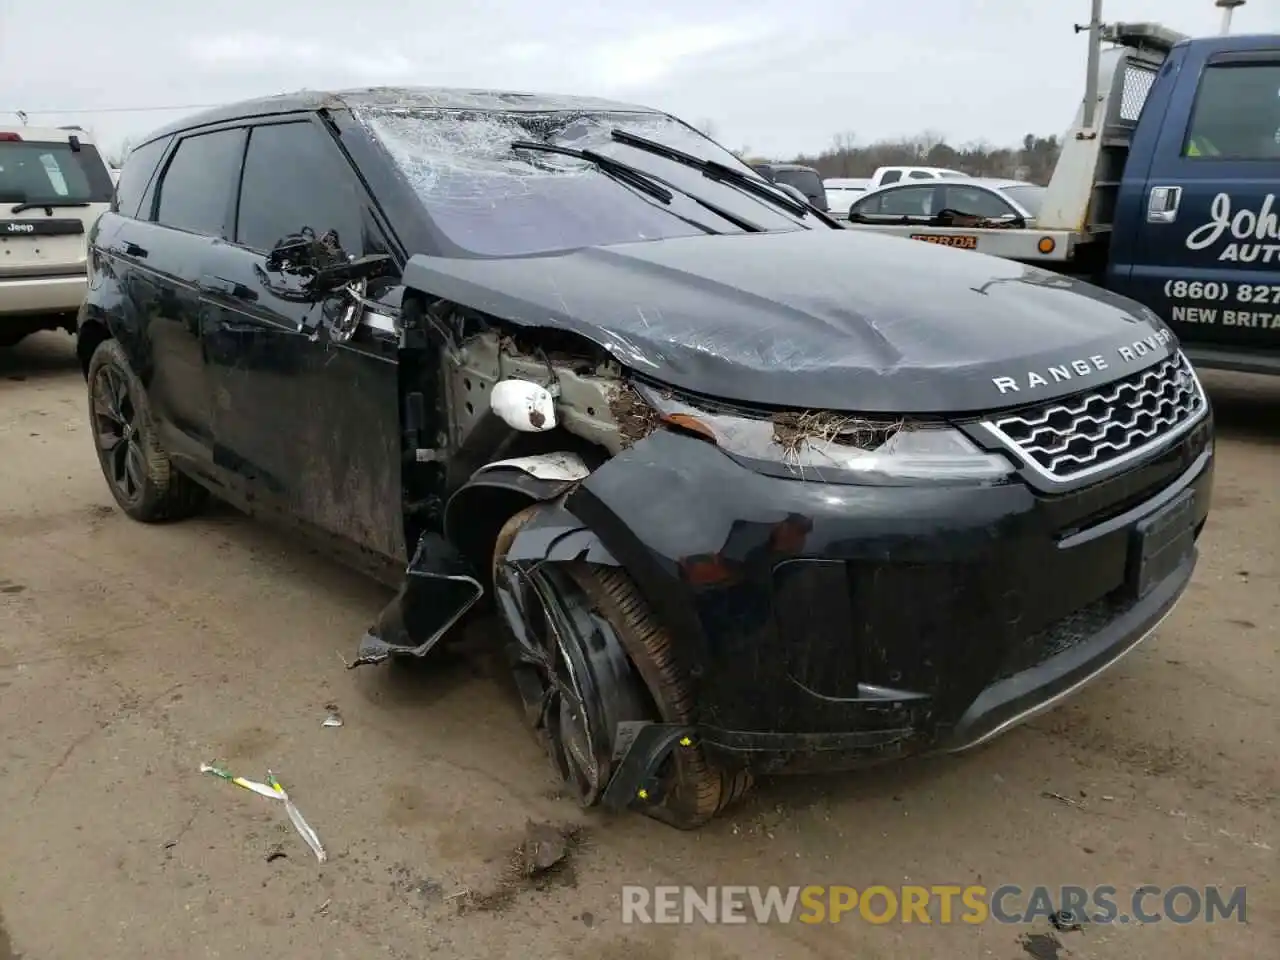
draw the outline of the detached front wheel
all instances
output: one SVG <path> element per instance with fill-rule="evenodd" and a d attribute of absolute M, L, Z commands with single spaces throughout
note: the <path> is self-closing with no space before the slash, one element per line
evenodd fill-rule
<path fill-rule="evenodd" d="M 620 569 L 583 563 L 543 564 L 524 571 L 505 561 L 517 533 L 539 509 L 536 504 L 512 516 L 498 534 L 493 557 L 493 582 L 499 609 L 513 638 L 511 664 L 529 723 L 561 776 L 584 808 L 598 804 L 616 767 L 615 746 L 619 724 L 660 722 L 686 724 L 693 721 L 692 691 L 674 661 L 670 635 L 658 625 L 630 577 Z M 644 809 L 650 816 L 683 830 L 699 827 L 748 790 L 751 782 L 746 772 L 729 775 L 711 766 L 698 746 L 676 748 L 660 771 L 663 787 L 660 800 Z"/>
<path fill-rule="evenodd" d="M 160 445 L 144 388 L 133 371 L 119 343 L 109 339 L 101 343 L 92 354 L 87 373 L 90 422 L 99 462 L 111 493 L 123 512 L 140 522 L 158 522 L 183 518 L 195 512 L 205 500 L 205 490 L 175 469 Z"/>

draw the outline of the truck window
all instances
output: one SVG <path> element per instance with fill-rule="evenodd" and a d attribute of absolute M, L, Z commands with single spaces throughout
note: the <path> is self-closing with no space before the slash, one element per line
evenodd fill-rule
<path fill-rule="evenodd" d="M 887 170 L 883 175 L 880 182 L 880 185 L 885 185 L 897 182 L 902 179 L 902 171 L 898 170 Z"/>
<path fill-rule="evenodd" d="M 1280 160 L 1280 63 L 1262 63 L 1209 65 L 1202 75 L 1183 152 L 1183 156 L 1194 159 Z"/>
<path fill-rule="evenodd" d="M 933 173 L 925 171 L 911 171 L 908 176 L 909 179 L 934 179 L 937 177 Z"/>

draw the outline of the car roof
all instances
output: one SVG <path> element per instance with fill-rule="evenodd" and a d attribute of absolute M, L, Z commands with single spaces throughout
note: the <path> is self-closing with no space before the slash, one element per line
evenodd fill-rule
<path fill-rule="evenodd" d="M 306 90 L 235 102 L 194 114 L 153 131 L 143 142 L 148 142 L 193 128 L 219 123 L 272 115 L 324 109 L 334 110 L 423 109 L 466 110 L 501 112 L 629 112 L 664 115 L 662 111 L 644 106 L 591 97 L 499 90 L 435 87 L 370 87 L 364 88 L 326 91 Z"/>
<path fill-rule="evenodd" d="M 1014 179 L 996 178 L 987 178 L 975 177 L 966 182 L 975 183 L 993 189 L 999 189 L 1011 187 L 1032 186 L 1041 186 L 1027 181 L 1022 181 Z"/>
<path fill-rule="evenodd" d="M 0 124 L 0 133 L 17 134 L 25 141 L 52 143 L 67 143 L 73 135 L 83 144 L 93 144 L 94 140 L 91 133 L 77 126 L 41 127 Z"/>
<path fill-rule="evenodd" d="M 974 185 L 988 189 L 997 190 L 1010 187 L 1018 187 L 1027 186 L 1036 187 L 1041 186 L 1030 182 L 1011 179 L 997 178 L 969 177 L 963 180 L 957 179 L 949 181 L 950 184 L 959 186 Z M 882 185 L 869 193 L 878 193 L 911 187 L 918 187 L 922 186 L 935 187 L 942 185 L 940 180 L 901 180 L 888 184 Z"/>
<path fill-rule="evenodd" d="M 758 165 L 767 166 L 774 170 L 787 171 L 804 171 L 817 173 L 816 169 L 805 165 L 789 163 L 778 163 L 766 162 Z"/>

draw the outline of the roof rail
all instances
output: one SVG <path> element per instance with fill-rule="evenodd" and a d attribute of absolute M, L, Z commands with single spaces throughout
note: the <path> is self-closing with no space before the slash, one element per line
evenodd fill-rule
<path fill-rule="evenodd" d="M 69 130 L 73 130 L 84 131 L 84 128 L 79 125 L 74 124 L 70 125 L 61 125 L 56 129 Z"/>

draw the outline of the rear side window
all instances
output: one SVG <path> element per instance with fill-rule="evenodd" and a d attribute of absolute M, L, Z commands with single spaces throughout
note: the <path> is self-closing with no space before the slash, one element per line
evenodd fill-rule
<path fill-rule="evenodd" d="M 960 213 L 983 218 L 997 218 L 1016 215 L 1016 211 L 1004 200 L 991 191 L 972 186 L 949 185 L 944 189 L 943 207 L 954 210 Z"/>
<path fill-rule="evenodd" d="M 129 153 L 125 161 L 118 180 L 112 210 L 128 217 L 136 217 L 144 194 L 152 179 L 159 163 L 172 138 L 169 137 L 143 144 Z"/>
<path fill-rule="evenodd" d="M 899 170 L 886 171 L 881 180 L 881 185 L 885 185 L 897 182 L 902 179 L 902 172 Z"/>
<path fill-rule="evenodd" d="M 180 142 L 164 173 L 160 186 L 156 221 L 166 226 L 208 236 L 230 239 L 236 183 L 239 175 L 245 133 L 243 129 L 232 129 L 186 137 Z"/>
<path fill-rule="evenodd" d="M 68 141 L 33 141 L 18 139 L 19 133 L 12 138 L 0 138 L 0 202 L 57 203 L 107 203 L 111 201 L 113 186 L 109 173 L 96 148 L 89 144 L 78 144 L 76 148 Z"/>
<path fill-rule="evenodd" d="M 853 212 L 859 215 L 910 216 L 931 216 L 934 186 L 920 186 L 903 187 L 870 196 L 855 205 Z"/>
<path fill-rule="evenodd" d="M 365 254 L 363 238 L 364 211 L 362 198 L 350 168 L 328 135 L 312 123 L 306 121 L 257 126 L 251 130 L 242 179 L 236 242 L 259 252 L 267 252 L 281 239 L 308 226 L 318 237 L 333 230 L 345 252 L 359 256 Z"/>
<path fill-rule="evenodd" d="M 1209 65 L 1202 75 L 1183 155 L 1192 159 L 1280 160 L 1280 63 L 1261 63 Z"/>

